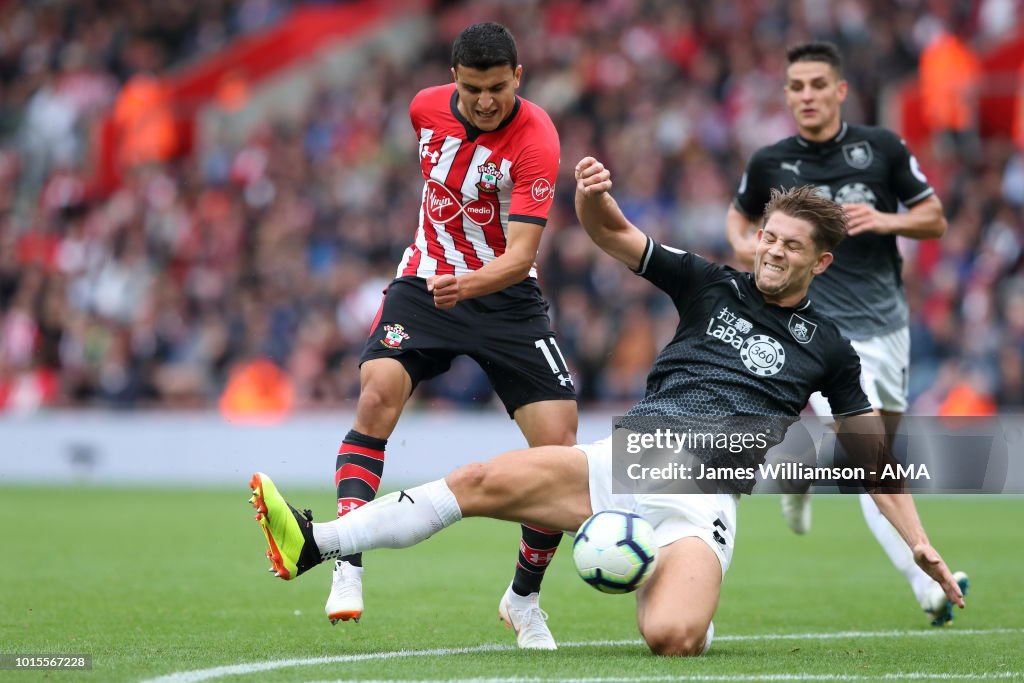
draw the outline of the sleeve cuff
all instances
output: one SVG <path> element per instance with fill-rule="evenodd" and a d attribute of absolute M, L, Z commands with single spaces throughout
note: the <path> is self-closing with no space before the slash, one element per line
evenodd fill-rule
<path fill-rule="evenodd" d="M 509 222 L 520 222 L 538 225 L 542 227 L 546 226 L 547 218 L 516 214 L 510 214 L 508 218 Z"/>

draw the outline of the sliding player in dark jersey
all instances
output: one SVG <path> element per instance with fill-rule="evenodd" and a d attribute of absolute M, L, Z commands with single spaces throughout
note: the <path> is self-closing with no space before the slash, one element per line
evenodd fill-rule
<path fill-rule="evenodd" d="M 756 243 L 755 236 L 771 188 L 815 185 L 821 194 L 843 206 L 850 218 L 850 236 L 837 248 L 833 265 L 811 285 L 810 294 L 820 309 L 832 318 L 860 356 L 864 389 L 873 407 L 889 417 L 890 437 L 894 434 L 899 416 L 906 412 L 910 353 L 907 303 L 901 276 L 902 259 L 897 248 L 897 235 L 914 239 L 940 238 L 946 229 L 942 205 L 910 151 L 896 134 L 884 128 L 848 124 L 840 117 L 847 90 L 838 49 L 829 43 L 801 43 L 789 50 L 785 90 L 787 103 L 797 123 L 799 133 L 753 153 L 726 219 L 728 237 L 741 263 L 749 266 Z M 917 567 L 906 544 L 885 520 L 866 494 L 861 499 L 865 520 L 895 566 L 905 575 L 921 607 L 928 613 L 934 626 L 950 622 L 953 610 L 937 584 Z M 799 534 L 810 529 L 810 496 L 805 493 L 783 495 L 783 512 L 789 526 Z M 817 393 L 809 402 L 817 415 L 828 416 L 828 404 Z M 966 574 L 958 574 L 964 590 L 967 586 Z"/>
<path fill-rule="evenodd" d="M 846 218 L 838 206 L 806 187 L 776 194 L 766 210 L 767 220 L 758 237 L 753 275 L 711 264 L 698 256 L 657 244 L 626 219 L 609 193 L 612 178 L 603 165 L 588 156 L 577 165 L 577 215 L 596 245 L 669 294 L 681 317 L 676 334 L 655 360 L 644 397 L 629 415 L 681 418 L 743 414 L 794 419 L 815 390 L 825 393 L 837 417 L 871 411 L 859 382 L 859 364 L 856 354 L 831 321 L 806 299 L 810 281 L 829 267 L 833 249 L 846 233 Z M 443 479 L 386 496 L 333 523 L 317 524 L 287 504 L 269 477 L 257 472 L 251 481 L 257 516 L 268 540 L 273 571 L 287 580 L 336 555 L 383 547 L 400 548 L 415 544 L 467 516 L 484 516 L 574 531 L 594 512 L 615 507 L 637 511 L 653 524 L 660 553 L 653 576 L 637 593 L 638 626 L 653 653 L 663 655 L 700 655 L 710 647 L 722 579 L 730 564 L 735 540 L 737 493 L 668 495 L 612 491 L 611 441 L 607 439 L 593 444 L 534 448 L 463 467 Z M 911 495 L 871 494 L 913 550 L 915 559 L 946 591 L 949 600 L 963 607 L 961 591 L 921 526 Z M 805 327 L 796 328 L 796 315 Z"/>
<path fill-rule="evenodd" d="M 335 477 L 339 517 L 350 513 L 375 497 L 383 471 L 385 447 L 416 384 L 446 372 L 455 357 L 467 354 L 482 367 L 510 416 L 516 421 L 530 446 L 575 443 L 577 417 L 573 382 L 555 337 L 536 278 L 535 257 L 552 201 L 559 162 L 559 139 L 551 120 L 541 108 L 516 95 L 522 72 L 512 34 L 496 23 L 471 25 L 460 34 L 452 49 L 452 84 L 425 89 L 416 95 L 410 106 L 411 122 L 419 142 L 417 166 L 424 183 L 415 241 L 409 246 L 387 291 L 360 360 L 361 387 L 354 424 L 338 452 Z M 516 632 L 520 647 L 549 650 L 556 647 L 539 606 L 540 582 L 562 536 L 561 532 L 524 524 L 515 576 L 499 604 L 499 614 Z M 338 558 L 326 611 L 332 622 L 362 617 L 362 558 L 357 554 Z"/>

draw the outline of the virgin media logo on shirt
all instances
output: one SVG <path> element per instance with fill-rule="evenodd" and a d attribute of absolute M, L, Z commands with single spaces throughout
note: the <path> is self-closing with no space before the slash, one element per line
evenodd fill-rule
<path fill-rule="evenodd" d="M 531 191 L 534 201 L 542 202 L 554 195 L 554 187 L 550 182 L 543 178 L 538 178 L 531 187 Z"/>
<path fill-rule="evenodd" d="M 453 198 L 438 191 L 434 186 L 428 187 L 427 198 L 427 214 L 431 221 L 439 223 L 445 223 L 454 218 L 461 212 L 462 208 Z"/>
<path fill-rule="evenodd" d="M 481 199 L 471 200 L 464 204 L 444 185 L 432 180 L 427 180 L 427 193 L 424 203 L 426 215 L 431 222 L 439 224 L 446 224 L 464 214 L 469 221 L 480 227 L 490 224 L 494 219 L 496 211 L 493 202 Z"/>
<path fill-rule="evenodd" d="M 494 215 L 494 210 L 490 203 L 480 200 L 476 200 L 466 205 L 464 211 L 471 221 L 478 225 L 484 225 L 490 223 Z"/>

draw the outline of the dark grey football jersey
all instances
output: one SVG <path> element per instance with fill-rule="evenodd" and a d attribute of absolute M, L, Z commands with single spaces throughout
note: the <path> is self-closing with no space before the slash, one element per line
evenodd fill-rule
<path fill-rule="evenodd" d="M 771 188 L 789 188 L 810 184 L 838 203 L 866 203 L 883 212 L 897 212 L 900 204 L 910 207 L 935 193 L 912 155 L 897 134 L 883 128 L 847 125 L 844 121 L 836 137 L 821 143 L 811 142 L 795 135 L 756 151 L 750 159 L 734 201 L 737 208 L 752 219 L 759 219 L 768 200 Z M 908 325 L 908 313 L 901 275 L 902 262 L 894 236 L 866 233 L 845 239 L 835 251 L 835 260 L 826 271 L 811 282 L 810 295 L 818 309 L 832 319 L 847 338 L 862 340 L 897 330 Z"/>
<path fill-rule="evenodd" d="M 860 361 L 848 340 L 843 337 L 834 323 L 806 298 L 796 307 L 788 308 L 766 303 L 751 274 L 716 265 L 694 254 L 665 247 L 649 239 L 638 273 L 670 295 L 681 318 L 674 337 L 657 357 L 648 378 L 644 397 L 626 415 L 673 416 L 798 416 L 812 393 L 820 390 L 829 401 L 834 415 L 851 415 L 871 410 L 860 384 Z"/>
<path fill-rule="evenodd" d="M 812 393 L 822 391 L 836 416 L 854 415 L 870 411 L 870 405 L 860 385 L 860 360 L 833 322 L 819 313 L 807 298 L 792 308 L 766 303 L 750 274 L 712 263 L 694 254 L 659 245 L 649 238 L 638 273 L 670 295 L 681 318 L 674 336 L 657 357 L 647 379 L 645 395 L 615 426 L 646 432 L 652 416 L 668 428 L 698 430 L 735 421 L 712 419 L 753 416 L 743 422 L 747 430 L 767 435 L 767 448 L 747 449 L 739 453 L 691 450 L 699 459 L 720 466 L 757 466 L 767 450 L 784 439 L 788 426 L 797 419 Z M 736 487 L 736 491 L 749 492 L 750 482 Z"/>

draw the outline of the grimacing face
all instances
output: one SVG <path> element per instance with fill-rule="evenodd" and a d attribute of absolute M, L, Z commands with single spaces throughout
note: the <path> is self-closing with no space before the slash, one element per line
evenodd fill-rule
<path fill-rule="evenodd" d="M 755 250 L 754 273 L 756 286 L 770 303 L 786 306 L 794 305 L 804 297 L 813 277 L 823 272 L 832 261 L 832 252 L 820 252 L 813 239 L 813 226 L 806 221 L 775 210 L 757 235 L 758 243 Z"/>
<path fill-rule="evenodd" d="M 831 65 L 826 62 L 814 61 L 798 61 L 787 67 L 785 91 L 786 103 L 796 122 L 801 136 L 811 140 L 825 140 L 836 134 L 840 126 L 840 108 L 847 95 L 848 87 L 845 80 L 841 80 Z"/>
<path fill-rule="evenodd" d="M 514 69 L 507 65 L 497 66 L 482 70 L 459 65 L 451 69 L 459 93 L 458 108 L 460 112 L 472 125 L 481 130 L 489 132 L 495 130 L 511 113 L 515 104 L 515 91 L 519 87 L 522 70 L 521 64 Z"/>

